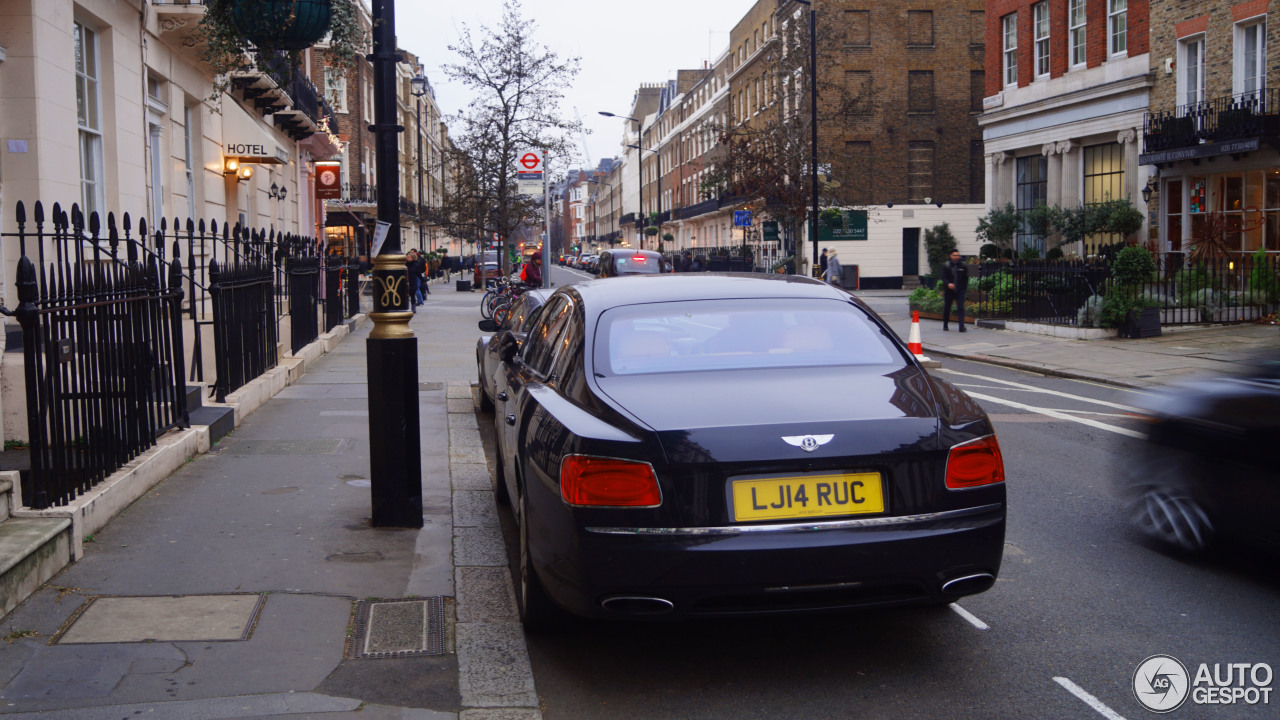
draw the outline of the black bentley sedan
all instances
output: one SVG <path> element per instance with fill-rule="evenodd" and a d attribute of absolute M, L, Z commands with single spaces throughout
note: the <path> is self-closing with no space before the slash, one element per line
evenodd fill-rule
<path fill-rule="evenodd" d="M 528 630 L 546 626 L 563 610 L 582 616 L 611 618 L 712 616 L 944 602 L 991 588 L 1001 564 L 1006 512 L 1003 462 L 990 419 L 964 392 L 927 374 L 883 321 L 859 301 L 820 282 L 797 276 L 669 274 L 588 281 L 561 288 L 552 295 L 525 339 L 505 331 L 494 340 L 501 363 L 495 374 L 499 501 L 513 502 L 519 530 L 519 610 Z"/>

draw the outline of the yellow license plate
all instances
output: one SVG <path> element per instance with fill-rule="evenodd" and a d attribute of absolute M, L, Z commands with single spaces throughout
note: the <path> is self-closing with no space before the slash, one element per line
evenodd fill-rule
<path fill-rule="evenodd" d="M 884 511 L 884 499 L 880 473 L 871 472 L 760 479 L 741 479 L 732 482 L 734 520 L 738 522 L 783 519 L 804 519 L 817 517 L 880 513 Z"/>

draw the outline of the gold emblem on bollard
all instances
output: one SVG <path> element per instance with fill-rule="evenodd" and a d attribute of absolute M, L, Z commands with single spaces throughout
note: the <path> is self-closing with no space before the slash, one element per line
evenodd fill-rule
<path fill-rule="evenodd" d="M 381 286 L 383 293 L 380 299 L 380 307 L 385 308 L 390 307 L 399 308 L 404 298 L 401 293 L 402 287 L 407 280 L 407 276 L 393 277 L 381 277 L 375 276 L 374 280 Z"/>

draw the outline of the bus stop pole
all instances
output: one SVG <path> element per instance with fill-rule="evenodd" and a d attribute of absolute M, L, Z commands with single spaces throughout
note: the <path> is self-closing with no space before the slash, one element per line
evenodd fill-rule
<path fill-rule="evenodd" d="M 543 191 L 544 199 L 544 235 L 542 245 L 543 270 L 542 277 L 543 288 L 550 288 L 552 285 L 550 280 L 551 260 L 550 227 L 551 218 L 550 213 L 549 180 L 549 169 L 548 160 L 544 152 L 543 165 L 543 171 L 544 187 Z"/>

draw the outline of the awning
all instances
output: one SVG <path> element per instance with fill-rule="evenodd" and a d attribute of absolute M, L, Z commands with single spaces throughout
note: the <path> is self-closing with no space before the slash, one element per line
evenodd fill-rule
<path fill-rule="evenodd" d="M 242 163 L 273 164 L 288 164 L 290 157 L 289 152 L 280 146 L 270 132 L 265 122 L 251 115 L 234 101 L 228 99 L 223 102 L 222 114 L 223 128 L 223 149 L 224 159 L 235 159 Z"/>

